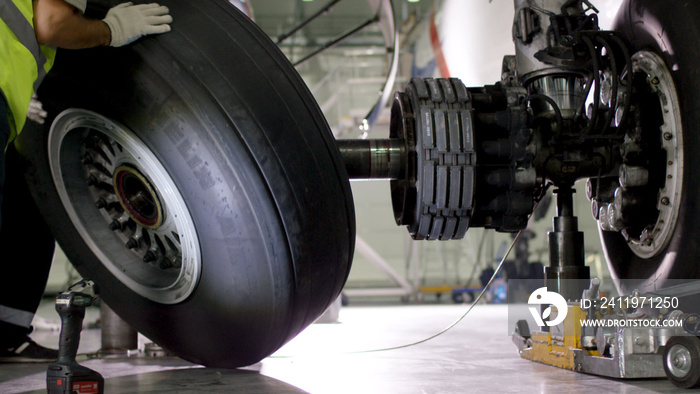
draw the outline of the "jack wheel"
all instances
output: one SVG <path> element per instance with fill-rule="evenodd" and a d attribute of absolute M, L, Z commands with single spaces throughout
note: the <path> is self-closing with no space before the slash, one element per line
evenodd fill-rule
<path fill-rule="evenodd" d="M 664 354 L 664 369 L 669 380 L 676 386 L 682 388 L 692 388 L 700 385 L 700 338 L 693 336 L 677 336 L 672 338 L 666 343 Z"/>

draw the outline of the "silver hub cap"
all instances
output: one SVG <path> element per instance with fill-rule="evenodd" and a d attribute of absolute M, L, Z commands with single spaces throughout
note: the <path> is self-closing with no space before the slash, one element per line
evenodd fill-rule
<path fill-rule="evenodd" d="M 677 344 L 672 346 L 669 350 L 665 361 L 669 372 L 674 376 L 678 378 L 684 378 L 690 372 L 692 365 L 691 356 L 689 350 L 681 345 Z"/>
<path fill-rule="evenodd" d="M 174 304 L 185 300 L 195 288 L 201 272 L 201 259 L 199 243 L 193 221 L 182 196 L 168 173 L 148 147 L 128 129 L 96 113 L 80 109 L 67 109 L 56 118 L 49 133 L 49 159 L 53 178 L 62 203 L 76 229 L 93 253 L 112 274 L 132 291 L 152 301 L 167 304 Z"/>

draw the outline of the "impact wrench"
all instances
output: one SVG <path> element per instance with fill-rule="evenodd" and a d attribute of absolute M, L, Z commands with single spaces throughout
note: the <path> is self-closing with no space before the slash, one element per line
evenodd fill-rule
<path fill-rule="evenodd" d="M 56 363 L 49 365 L 47 373 L 47 390 L 49 394 L 57 393 L 100 394 L 104 393 L 104 378 L 97 372 L 77 363 L 76 358 L 80 340 L 80 335 L 85 314 L 85 308 L 91 305 L 96 298 L 98 293 L 97 286 L 91 280 L 81 280 L 56 297 L 56 309 L 61 319 L 61 330 L 59 342 L 59 354 Z"/>

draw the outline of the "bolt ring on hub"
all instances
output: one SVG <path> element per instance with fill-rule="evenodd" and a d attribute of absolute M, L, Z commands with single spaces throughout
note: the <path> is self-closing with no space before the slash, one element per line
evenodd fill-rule
<path fill-rule="evenodd" d="M 658 217 L 656 221 L 647 232 L 647 237 L 644 243 L 633 239 L 627 244 L 634 253 L 643 258 L 651 258 L 662 252 L 671 241 L 678 218 L 682 191 L 683 169 L 683 134 L 680 111 L 680 105 L 672 75 L 666 66 L 662 58 L 652 52 L 646 51 L 640 51 L 632 56 L 634 72 L 641 72 L 647 76 L 647 82 L 652 91 L 658 95 L 662 114 L 663 124 L 660 128 L 659 138 L 666 153 L 665 184 L 659 191 L 659 196 L 657 201 Z"/>
<path fill-rule="evenodd" d="M 155 302 L 173 304 L 183 301 L 194 291 L 201 272 L 201 258 L 198 239 L 193 220 L 183 198 L 169 174 L 148 147 L 128 129 L 96 113 L 80 109 L 67 109 L 54 120 L 49 133 L 48 150 L 52 176 L 62 203 L 73 225 L 86 244 L 111 274 L 136 293 Z M 75 182 L 84 178 L 87 182 Z"/>

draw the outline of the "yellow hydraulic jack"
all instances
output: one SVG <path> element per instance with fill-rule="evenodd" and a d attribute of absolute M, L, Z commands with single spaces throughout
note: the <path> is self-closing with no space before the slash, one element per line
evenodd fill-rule
<path fill-rule="evenodd" d="M 564 322 L 549 332 L 533 331 L 525 342 L 525 346 L 520 350 L 521 357 L 531 360 L 565 369 L 573 370 L 577 370 L 574 355 L 574 350 L 582 351 L 591 356 L 600 356 L 597 350 L 588 350 L 580 346 L 581 340 L 581 325 L 580 321 L 586 318 L 586 314 L 581 309 L 579 305 L 569 304 L 567 316 Z M 521 320 L 517 328 L 518 334 L 522 335 L 523 328 L 522 324 L 528 325 L 526 321 Z"/>
<path fill-rule="evenodd" d="M 688 388 L 700 385 L 700 315 L 672 309 L 675 297 L 657 294 L 634 294 L 629 296 L 608 298 L 598 296 L 598 279 L 592 279 L 590 287 L 579 301 L 566 303 L 565 316 L 560 323 L 552 325 L 537 323 L 546 326 L 550 331 L 530 331 L 527 320 L 521 320 L 516 323 L 513 339 L 522 358 L 574 371 L 616 378 L 651 378 L 668 377 L 677 387 Z M 556 323 L 559 312 L 554 305 L 544 317 L 549 317 Z"/>

